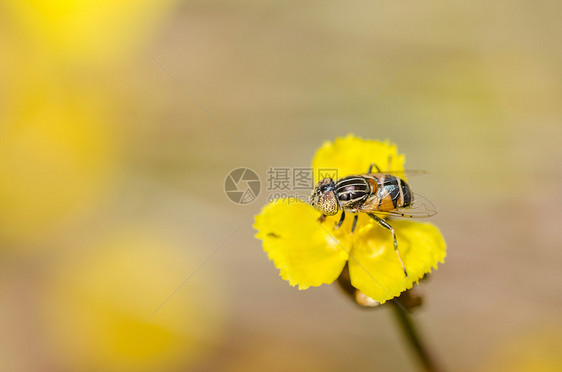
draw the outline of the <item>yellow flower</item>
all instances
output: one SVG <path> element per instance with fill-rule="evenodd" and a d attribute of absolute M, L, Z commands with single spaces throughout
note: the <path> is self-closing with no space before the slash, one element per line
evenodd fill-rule
<path fill-rule="evenodd" d="M 324 223 L 319 222 L 320 213 L 307 203 L 286 199 L 278 199 L 265 206 L 255 220 L 256 237 L 262 240 L 264 249 L 279 270 L 281 277 L 300 289 L 329 284 L 337 279 L 348 261 L 351 284 L 366 295 L 381 303 L 393 298 L 408 289 L 445 258 L 446 246 L 443 237 L 437 228 L 431 224 L 398 219 L 390 223 L 395 230 L 401 255 L 408 273 L 406 278 L 394 250 L 391 233 L 363 213 L 359 213 L 359 218 L 354 235 L 350 234 L 352 219 L 348 217 L 339 229 L 332 228 L 340 216 L 327 217 Z M 336 169 L 340 178 L 349 175 L 366 173 L 370 164 L 374 163 L 383 170 L 390 169 L 394 172 L 403 171 L 404 155 L 397 152 L 396 145 L 373 140 L 365 140 L 351 135 L 324 143 L 314 156 L 312 165 L 317 182 L 320 169 Z"/>

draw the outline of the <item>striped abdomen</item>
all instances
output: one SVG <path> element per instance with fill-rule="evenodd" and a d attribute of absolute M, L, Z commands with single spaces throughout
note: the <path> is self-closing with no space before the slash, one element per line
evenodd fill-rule
<path fill-rule="evenodd" d="M 410 206 L 413 200 L 411 191 L 407 183 L 403 180 L 390 174 L 376 173 L 365 175 L 372 190 L 371 197 L 363 208 L 363 209 L 371 211 L 391 211 L 396 209 Z"/>

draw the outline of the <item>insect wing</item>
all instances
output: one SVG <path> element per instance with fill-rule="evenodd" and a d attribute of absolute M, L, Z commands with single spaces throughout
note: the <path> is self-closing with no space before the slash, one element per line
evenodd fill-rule
<path fill-rule="evenodd" d="M 437 213 L 437 208 L 431 201 L 420 194 L 413 192 L 413 201 L 411 205 L 407 207 L 401 208 L 397 208 L 396 210 L 385 212 L 392 216 L 410 218 L 418 218 L 431 217 Z"/>
<path fill-rule="evenodd" d="M 401 171 L 391 171 L 379 173 L 380 172 L 361 174 L 363 175 L 360 176 L 369 178 L 371 176 L 376 175 L 380 176 L 385 174 L 389 174 L 396 177 L 400 178 L 406 181 L 408 177 L 415 177 L 417 176 L 429 174 L 429 172 L 424 170 L 403 170 Z"/>

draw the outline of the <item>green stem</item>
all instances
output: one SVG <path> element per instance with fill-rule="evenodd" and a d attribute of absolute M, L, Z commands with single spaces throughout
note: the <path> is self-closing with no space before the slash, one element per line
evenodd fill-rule
<path fill-rule="evenodd" d="M 425 371 L 432 372 L 441 372 L 443 371 L 436 362 L 421 339 L 417 330 L 416 329 L 414 321 L 407 309 L 397 301 L 390 301 L 391 304 L 399 324 L 413 349 L 423 365 Z"/>

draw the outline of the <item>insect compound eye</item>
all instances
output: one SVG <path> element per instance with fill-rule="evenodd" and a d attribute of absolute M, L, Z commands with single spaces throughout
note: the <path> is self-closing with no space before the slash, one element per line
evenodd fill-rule
<path fill-rule="evenodd" d="M 321 194 L 322 194 L 334 189 L 335 186 L 333 180 L 329 179 L 325 179 L 321 181 L 321 184 L 318 189 Z"/>

